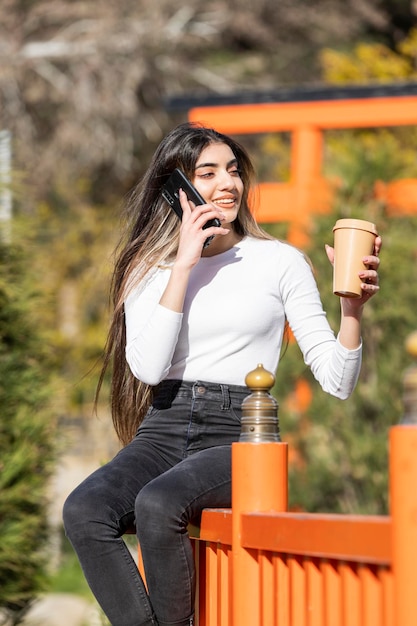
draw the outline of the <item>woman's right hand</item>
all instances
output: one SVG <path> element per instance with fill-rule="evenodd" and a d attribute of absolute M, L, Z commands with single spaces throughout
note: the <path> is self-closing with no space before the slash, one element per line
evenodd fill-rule
<path fill-rule="evenodd" d="M 180 189 L 180 198 L 183 214 L 180 230 L 180 237 L 177 255 L 172 267 L 169 280 L 160 300 L 160 305 L 177 312 L 182 311 L 189 278 L 191 270 L 200 260 L 205 240 L 208 236 L 228 234 L 228 230 L 221 227 L 210 227 L 203 230 L 203 227 L 209 219 L 217 218 L 221 220 L 225 217 L 213 204 L 207 204 L 196 206 L 188 200 L 186 194 Z"/>

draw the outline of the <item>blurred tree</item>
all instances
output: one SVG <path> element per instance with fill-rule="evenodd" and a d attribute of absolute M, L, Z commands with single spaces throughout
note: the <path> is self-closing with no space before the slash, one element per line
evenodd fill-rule
<path fill-rule="evenodd" d="M 31 319 L 36 303 L 29 285 L 27 262 L 19 249 L 7 247 L 0 242 L 0 404 L 1 408 L 0 434 L 0 624 L 19 624 L 37 594 L 43 586 L 46 576 L 48 528 L 47 517 L 48 506 L 46 495 L 54 453 L 54 421 L 48 408 L 51 391 L 48 385 L 48 361 L 44 344 Z"/>
<path fill-rule="evenodd" d="M 364 75 L 364 82 L 372 80 L 371 66 L 382 67 L 379 79 L 411 77 L 416 55 L 412 37 L 405 38 L 415 19 L 415 3 L 395 0 L 265 0 L 255 3 L 244 0 L 190 0 L 186 5 L 175 0 L 106 2 L 101 0 L 3 0 L 0 6 L 0 104 L 1 126 L 12 131 L 15 168 L 20 171 L 26 186 L 15 195 L 15 215 L 25 215 L 23 243 L 47 300 L 37 313 L 47 327 L 52 367 L 61 384 L 56 398 L 61 415 L 76 411 L 83 417 L 92 398 L 96 377 L 88 376 L 104 342 L 108 318 L 106 304 L 112 251 L 118 231 L 119 200 L 147 164 L 151 152 L 163 134 L 185 115 L 169 116 L 164 107 L 165 96 L 191 92 L 218 94 L 244 90 L 276 88 L 278 84 L 318 81 L 321 77 L 319 52 L 324 45 L 333 47 L 332 67 L 355 42 L 377 36 L 378 44 L 365 68 L 362 52 L 351 68 L 342 70 L 354 80 Z M 288 169 L 287 142 L 268 137 L 259 143 L 272 158 L 258 157 L 262 177 L 268 178 L 271 172 L 285 178 Z M 335 135 L 332 151 L 335 174 L 347 175 L 352 144 Z M 358 159 L 355 185 L 348 182 L 345 191 L 354 201 L 367 170 Z M 397 157 L 406 144 L 409 159 L 413 149 L 412 134 L 405 132 L 394 150 Z M 303 369 L 297 363 L 285 378 L 288 391 Z M 375 169 L 365 186 L 370 194 Z M 274 227 L 279 237 L 286 235 L 281 225 Z M 291 363 L 292 345 L 283 363 Z M 383 143 L 379 142 L 374 148 L 381 156 Z M 279 153 L 275 170 L 270 161 Z M 400 163 L 397 173 L 406 171 Z M 355 54 L 347 54 L 351 64 Z"/>
<path fill-rule="evenodd" d="M 123 214 L 119 206 L 94 205 L 88 201 L 88 180 L 81 180 L 69 191 L 66 186 L 58 188 L 37 206 L 37 215 L 21 218 L 25 249 L 32 259 L 33 269 L 41 278 L 44 307 L 39 313 L 49 347 L 49 362 L 53 369 L 55 405 L 61 417 L 91 417 L 93 413 L 94 388 L 97 382 L 100 362 L 108 328 L 110 308 L 109 293 L 113 258 L 112 253 L 118 241 Z M 107 395 L 103 389 L 103 401 Z"/>
<path fill-rule="evenodd" d="M 127 0 L 111 3 L 100 0 L 30 0 L 4 0 L 0 6 L 0 56 L 2 67 L 0 75 L 0 107 L 2 122 L 14 135 L 16 167 L 24 171 L 34 185 L 30 193 L 21 203 L 31 209 L 34 196 L 41 194 L 54 183 L 55 177 L 74 179 L 82 173 L 93 180 L 92 190 L 100 202 L 120 185 L 130 185 L 132 172 L 141 170 L 155 144 L 173 122 L 164 109 L 164 96 L 191 91 L 216 94 L 249 89 L 276 88 L 277 84 L 317 81 L 321 75 L 316 55 L 324 45 L 348 45 L 371 32 L 384 39 L 400 41 L 412 25 L 414 4 L 399 0 L 316 0 L 265 0 L 255 3 L 244 0 L 191 0 L 185 5 L 177 0 L 160 0 L 156 3 Z"/>
<path fill-rule="evenodd" d="M 392 82 L 408 80 L 414 80 L 417 76 L 417 28 L 412 28 L 401 41 L 391 48 L 381 42 L 359 42 L 349 51 L 342 51 L 326 47 L 321 52 L 319 56 L 325 80 L 334 84 L 343 84 L 352 83 L 356 84 L 382 82 Z"/>

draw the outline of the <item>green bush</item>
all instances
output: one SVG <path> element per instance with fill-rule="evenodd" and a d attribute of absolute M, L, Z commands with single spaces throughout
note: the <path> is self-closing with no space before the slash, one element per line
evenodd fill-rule
<path fill-rule="evenodd" d="M 47 518 L 47 489 L 53 461 L 54 423 L 48 410 L 47 352 L 32 318 L 37 303 L 34 293 L 30 290 L 29 265 L 21 250 L 0 243 L 0 476 L 0 615 L 11 624 L 18 624 L 35 597 L 44 587 L 46 581 L 48 529 Z"/>

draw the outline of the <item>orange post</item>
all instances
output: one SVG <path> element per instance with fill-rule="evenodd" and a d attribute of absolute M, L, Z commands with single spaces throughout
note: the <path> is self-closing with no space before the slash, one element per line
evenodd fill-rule
<path fill-rule="evenodd" d="M 256 550 L 247 550 L 241 546 L 241 514 L 249 512 L 286 511 L 288 507 L 287 466 L 288 451 L 287 444 L 279 442 L 263 443 L 237 442 L 232 445 L 232 545 L 233 589 L 233 626 L 262 626 L 261 617 L 261 594 Z"/>
<path fill-rule="evenodd" d="M 416 582 L 417 554 L 417 425 L 399 425 L 390 429 L 390 485 L 392 528 L 392 563 L 394 578 L 394 613 L 395 617 L 394 626 L 413 626 L 417 625 Z"/>
<path fill-rule="evenodd" d="M 321 177 L 323 142 L 322 132 L 319 128 L 307 125 L 298 127 L 293 131 L 292 137 L 291 181 L 294 186 L 293 204 L 292 209 L 294 213 L 288 237 L 290 242 L 300 247 L 307 245 L 309 238 L 311 211 L 316 200 L 312 198 L 312 191 L 315 181 L 319 181 Z"/>
<path fill-rule="evenodd" d="M 240 441 L 232 445 L 232 611 L 234 626 L 263 626 L 262 610 L 267 607 L 262 602 L 262 579 L 258 550 L 244 548 L 242 544 L 242 514 L 256 512 L 286 511 L 288 506 L 288 453 L 287 444 L 280 442 L 278 412 L 278 404 L 269 392 L 275 381 L 274 375 L 263 368 L 262 364 L 258 364 L 257 368 L 247 374 L 245 382 L 252 392 L 242 403 L 242 424 Z"/>

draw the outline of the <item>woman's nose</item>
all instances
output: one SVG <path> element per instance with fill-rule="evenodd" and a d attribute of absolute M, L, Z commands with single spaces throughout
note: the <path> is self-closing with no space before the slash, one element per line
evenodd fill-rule
<path fill-rule="evenodd" d="M 220 185 L 220 187 L 224 189 L 233 189 L 235 186 L 235 181 L 234 177 L 228 172 L 226 171 L 221 174 Z"/>

